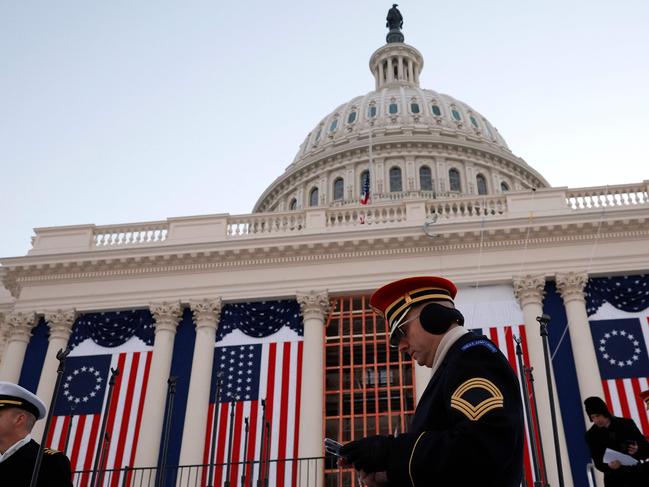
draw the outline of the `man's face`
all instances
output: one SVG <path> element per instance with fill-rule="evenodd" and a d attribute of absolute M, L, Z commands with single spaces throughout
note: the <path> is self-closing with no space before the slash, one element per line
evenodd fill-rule
<path fill-rule="evenodd" d="M 591 421 L 598 427 L 602 428 L 606 427 L 610 424 L 610 420 L 607 416 L 600 414 L 591 414 L 590 417 Z"/>
<path fill-rule="evenodd" d="M 17 422 L 19 411 L 15 408 L 10 408 L 2 407 L 0 410 L 0 448 L 3 442 L 13 440 L 16 433 Z M 8 444 L 7 447 L 12 445 Z"/>
<path fill-rule="evenodd" d="M 432 367 L 434 357 L 440 342 L 443 335 L 434 335 L 426 331 L 422 326 L 418 316 L 425 304 L 421 304 L 410 309 L 403 321 L 404 322 L 411 320 L 402 327 L 403 335 L 398 346 L 399 351 L 407 354 L 412 358 L 420 365 Z"/>

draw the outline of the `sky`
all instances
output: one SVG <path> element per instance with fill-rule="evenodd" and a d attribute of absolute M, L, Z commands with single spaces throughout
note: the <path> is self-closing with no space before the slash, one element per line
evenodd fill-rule
<path fill-rule="evenodd" d="M 248 214 L 263 191 L 292 161 L 300 143 L 321 118 L 346 101 L 372 90 L 375 83 L 367 65 L 371 54 L 385 43 L 385 16 L 392 3 L 373 0 L 312 2 L 244 0 L 230 3 L 210 1 L 46 1 L 14 2 L 0 0 L 0 257 L 24 255 L 29 250 L 32 228 L 93 223 L 98 225 L 159 220 L 169 217 L 219 213 Z M 405 40 L 425 56 L 420 86 L 450 95 L 469 104 L 495 124 L 513 152 L 537 170 L 554 186 L 582 187 L 649 181 L 649 157 L 645 146 L 649 140 L 649 1 L 549 0 L 542 2 L 457 0 L 453 1 L 405 0 L 398 5 L 404 17 Z"/>

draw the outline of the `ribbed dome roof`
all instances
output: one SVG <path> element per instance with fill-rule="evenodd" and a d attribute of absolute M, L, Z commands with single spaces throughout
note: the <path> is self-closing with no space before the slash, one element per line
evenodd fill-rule
<path fill-rule="evenodd" d="M 294 159 L 293 165 L 330 145 L 334 145 L 345 139 L 357 137 L 361 132 L 366 134 L 371 125 L 375 129 L 405 128 L 410 127 L 415 131 L 445 132 L 449 135 L 462 135 L 493 145 L 502 150 L 509 151 L 507 144 L 494 126 L 481 114 L 465 103 L 445 94 L 413 86 L 403 85 L 392 85 L 355 98 L 337 108 L 321 120 L 318 124 L 306 137 Z"/>

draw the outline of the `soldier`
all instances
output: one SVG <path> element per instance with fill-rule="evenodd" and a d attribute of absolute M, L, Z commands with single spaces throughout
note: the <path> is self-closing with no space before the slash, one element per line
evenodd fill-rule
<path fill-rule="evenodd" d="M 521 397 L 517 378 L 507 360 L 494 344 L 485 337 L 471 333 L 463 327 L 464 318 L 454 305 L 456 286 L 449 280 L 439 277 L 412 277 L 388 284 L 375 292 L 369 301 L 375 311 L 385 317 L 389 327 L 390 344 L 411 357 L 421 365 L 432 368 L 432 377 L 418 404 L 408 432 L 395 436 L 372 436 L 347 443 L 341 448 L 342 465 L 352 465 L 359 471 L 361 479 L 367 486 L 417 486 L 452 485 L 460 487 L 478 486 L 509 487 L 520 486 L 523 467 L 523 418 Z"/>
<path fill-rule="evenodd" d="M 38 397 L 27 390 L 15 384 L 0 381 L 0 484 L 14 487 L 29 487 L 31 481 L 39 446 L 32 438 L 30 433 L 36 421 L 45 417 L 46 413 L 46 406 Z M 70 460 L 63 453 L 46 448 L 43 455 L 37 487 L 72 487 Z"/>

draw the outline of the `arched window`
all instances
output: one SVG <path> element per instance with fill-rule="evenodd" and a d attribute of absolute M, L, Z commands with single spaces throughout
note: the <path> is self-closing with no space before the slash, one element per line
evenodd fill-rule
<path fill-rule="evenodd" d="M 318 206 L 319 198 L 318 189 L 319 188 L 316 187 L 312 188 L 309 194 L 309 206 L 314 207 Z"/>
<path fill-rule="evenodd" d="M 349 113 L 347 121 L 348 124 L 351 124 L 355 122 L 357 114 L 356 111 L 353 111 Z"/>
<path fill-rule="evenodd" d="M 486 195 L 487 193 L 487 184 L 486 179 L 482 174 L 478 174 L 476 177 L 477 188 L 479 196 L 480 195 Z"/>
<path fill-rule="evenodd" d="M 451 110 L 452 115 L 453 117 L 456 121 L 460 121 L 462 120 L 460 112 L 455 108 L 453 107 Z"/>
<path fill-rule="evenodd" d="M 390 169 L 389 174 L 390 188 L 390 192 L 398 192 L 402 191 L 402 180 L 401 169 L 395 166 Z"/>
<path fill-rule="evenodd" d="M 377 113 L 377 107 L 373 104 L 368 107 L 368 115 L 367 113 L 368 118 L 372 118 L 376 117 Z"/>
<path fill-rule="evenodd" d="M 336 200 L 342 200 L 344 196 L 344 181 L 342 177 L 339 177 L 334 180 L 333 187 L 333 199 Z"/>
<path fill-rule="evenodd" d="M 390 103 L 389 106 L 388 110 L 390 114 L 397 114 L 398 112 L 398 107 L 397 103 Z"/>
<path fill-rule="evenodd" d="M 450 191 L 459 192 L 461 191 L 461 185 L 460 174 L 458 170 L 454 168 L 449 170 L 449 183 Z"/>
<path fill-rule="evenodd" d="M 420 186 L 421 191 L 431 191 L 433 190 L 431 170 L 429 166 L 421 166 L 419 170 Z"/>
<path fill-rule="evenodd" d="M 501 186 L 501 192 L 506 192 L 510 191 L 509 185 L 505 182 L 501 182 L 500 188 Z"/>
<path fill-rule="evenodd" d="M 434 116 L 441 116 L 441 111 L 440 107 L 436 104 L 433 104 L 431 107 L 432 112 Z"/>
<path fill-rule="evenodd" d="M 334 118 L 331 123 L 330 126 L 329 132 L 333 132 L 336 130 L 338 123 L 338 119 L 336 118 Z"/>
<path fill-rule="evenodd" d="M 478 123 L 475 117 L 474 116 L 470 116 L 470 120 L 473 126 L 477 129 L 479 129 L 480 128 Z"/>
<path fill-rule="evenodd" d="M 411 111 L 413 114 L 417 114 L 420 113 L 419 103 L 413 102 L 411 104 Z"/>

